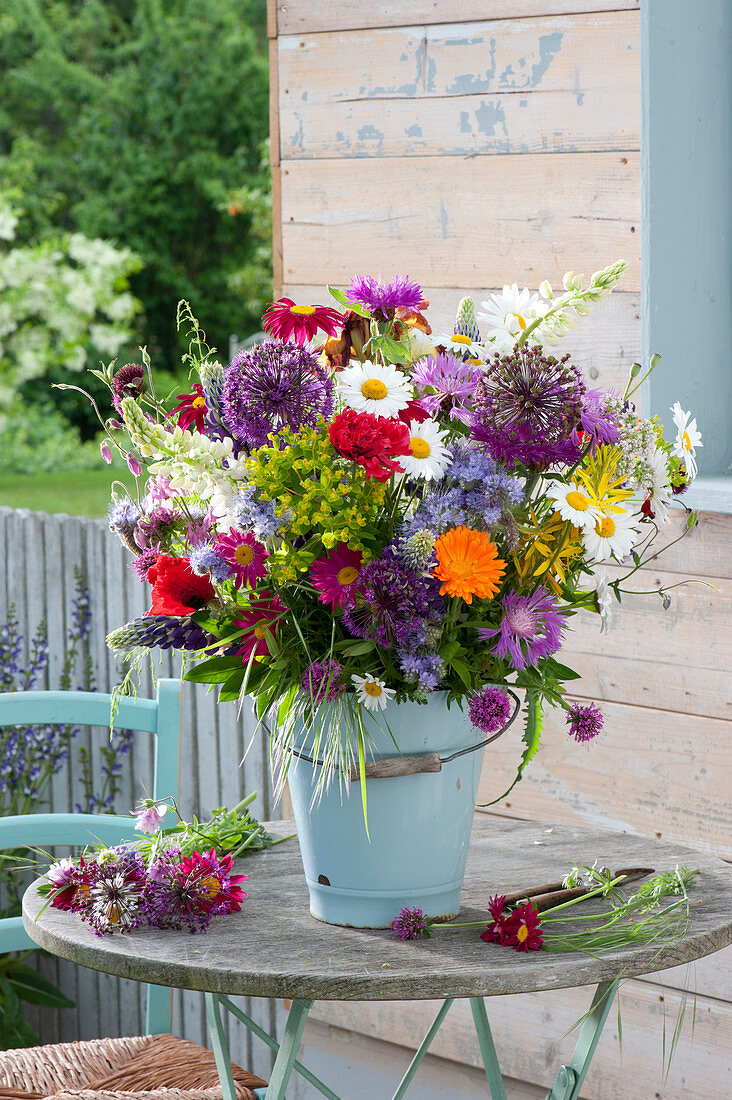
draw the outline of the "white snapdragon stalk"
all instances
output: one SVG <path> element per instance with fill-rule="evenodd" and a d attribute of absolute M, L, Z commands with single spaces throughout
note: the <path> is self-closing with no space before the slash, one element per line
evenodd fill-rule
<path fill-rule="evenodd" d="M 543 345 L 557 342 L 576 325 L 576 318 L 590 313 L 594 305 L 609 295 L 621 279 L 627 267 L 627 261 L 620 260 L 591 276 L 589 286 L 583 289 L 583 276 L 568 272 L 564 275 L 563 284 L 565 293 L 555 299 L 550 283 L 545 280 L 538 291 L 550 304 L 543 317 L 527 327 L 520 335 L 519 343 L 529 340 Z"/>

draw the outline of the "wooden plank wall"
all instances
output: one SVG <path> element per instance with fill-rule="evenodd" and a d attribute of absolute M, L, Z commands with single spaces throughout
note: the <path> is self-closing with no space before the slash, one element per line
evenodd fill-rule
<path fill-rule="evenodd" d="M 0 582 L 0 625 L 5 622 L 9 605 L 14 605 L 22 635 L 30 639 L 41 619 L 47 620 L 50 649 L 49 678 L 39 687 L 55 687 L 63 659 L 74 594 L 74 564 L 78 564 L 87 578 L 91 597 L 92 614 L 88 651 L 95 663 L 97 690 L 108 691 L 120 680 L 119 667 L 105 645 L 106 632 L 144 612 L 150 603 L 150 592 L 127 567 L 131 557 L 102 521 L 0 508 L 0 557 L 6 563 Z M 258 790 L 253 812 L 263 821 L 280 815 L 272 800 L 267 753 L 261 740 L 256 740 L 243 765 L 238 767 L 254 728 L 248 713 L 238 720 L 235 706 L 219 706 L 203 685 L 186 685 L 184 763 L 181 778 L 181 813 L 203 815 L 221 805 L 233 806 L 252 790 Z M 86 970 L 66 962 L 49 959 L 41 967 L 76 1002 L 77 1008 L 63 1011 L 35 1010 L 32 1022 L 45 1042 L 142 1033 L 144 1018 L 139 984 Z M 124 766 L 116 810 L 124 814 L 151 785 L 152 757 L 147 734 L 137 735 L 129 767 Z M 194 993 L 175 994 L 173 1030 L 187 1038 L 206 1043 L 207 1035 L 202 996 Z M 272 1065 L 268 1049 L 236 1027 L 232 1043 L 232 1056 L 243 1066 L 249 1066 L 266 1077 Z M 80 797 L 78 777 L 67 768 L 53 780 L 50 809 L 68 811 Z M 269 1030 L 276 1030 L 281 1009 L 274 1001 L 241 999 L 243 1009 Z M 158 676 L 179 676 L 181 659 L 165 654 L 156 670 Z M 98 773 L 99 747 L 108 730 L 94 730 L 89 740 Z M 151 676 L 145 673 L 140 694 L 153 695 Z"/>
<path fill-rule="evenodd" d="M 621 289 L 583 320 L 565 344 L 595 384 L 622 388 L 629 364 L 640 355 L 640 29 L 638 0 L 403 0 L 397 2 L 270 0 L 275 266 L 277 289 L 303 302 L 323 301 L 323 284 L 343 285 L 354 272 L 409 273 L 425 286 L 433 328 L 449 325 L 460 297 L 470 293 L 478 301 L 507 281 L 536 287 L 545 276 L 557 286 L 565 270 L 591 272 L 622 255 L 630 265 Z M 543 747 L 521 785 L 489 812 L 577 824 L 593 823 L 671 839 L 729 858 L 729 699 L 730 519 L 706 514 L 690 537 L 634 580 L 636 590 L 701 577 L 712 586 L 677 587 L 668 613 L 657 598 L 625 597 L 611 634 L 600 636 L 596 616 L 577 616 L 564 653 L 582 675 L 578 696 L 602 701 L 607 730 L 595 746 L 570 744 L 557 716 L 548 715 Z M 589 1100 L 637 1100 L 722 1095 L 728 1082 L 732 951 L 695 964 L 697 1003 L 694 1043 L 687 1028 L 667 1080 L 661 1070 L 663 1014 L 671 1025 L 689 974 L 675 971 L 626 983 L 622 997 L 623 1053 L 616 1028 L 609 1027 L 582 1095 Z M 586 991 L 502 999 L 491 1011 L 499 1052 L 518 1096 L 540 1096 L 572 1042 L 564 1033 L 585 1012 Z M 316 1005 L 319 1022 L 401 1045 L 416 1045 L 434 1015 L 435 1005 Z M 455 1005 L 436 1042 L 435 1053 L 470 1066 L 479 1062 L 464 1006 Z M 487 802 L 507 787 L 520 753 L 517 734 L 492 747 L 483 769 L 481 800 Z"/>

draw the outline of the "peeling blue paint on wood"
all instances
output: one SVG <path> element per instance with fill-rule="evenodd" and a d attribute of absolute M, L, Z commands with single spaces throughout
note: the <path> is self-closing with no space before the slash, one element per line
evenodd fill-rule
<path fill-rule="evenodd" d="M 507 132 L 505 111 L 503 107 L 499 102 L 493 101 L 483 101 L 475 112 L 476 121 L 479 132 L 491 136 L 496 133 L 496 126 L 501 126 L 503 130 L 504 135 L 508 136 Z"/>
<path fill-rule="evenodd" d="M 531 87 L 537 87 L 541 81 L 555 55 L 560 51 L 563 38 L 563 33 L 559 31 L 540 36 L 539 42 L 540 54 L 540 61 L 532 67 Z"/>
<path fill-rule="evenodd" d="M 440 202 L 440 215 L 441 235 L 443 239 L 447 239 L 448 231 L 448 217 L 446 208 L 443 199 Z"/>
<path fill-rule="evenodd" d="M 414 123 L 406 129 L 406 135 L 410 137 L 423 137 L 423 132 L 421 127 L 418 123 Z"/>
<path fill-rule="evenodd" d="M 372 125 L 367 125 L 360 128 L 357 132 L 357 137 L 359 141 L 375 141 L 379 146 L 383 145 L 384 137 L 383 131 L 381 131 Z"/>
<path fill-rule="evenodd" d="M 470 133 L 471 129 L 469 121 L 469 114 L 467 110 L 460 110 L 460 133 Z"/>

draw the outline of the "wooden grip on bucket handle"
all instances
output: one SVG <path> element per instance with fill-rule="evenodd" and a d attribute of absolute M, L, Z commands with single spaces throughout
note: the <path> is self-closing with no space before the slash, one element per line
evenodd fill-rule
<path fill-rule="evenodd" d="M 441 771 L 442 764 L 438 753 L 429 753 L 420 755 L 388 757 L 365 762 L 365 778 L 383 778 L 398 777 L 421 773 L 436 773 Z M 354 782 L 358 781 L 360 777 L 359 764 L 351 764 L 350 773 L 350 780 Z"/>

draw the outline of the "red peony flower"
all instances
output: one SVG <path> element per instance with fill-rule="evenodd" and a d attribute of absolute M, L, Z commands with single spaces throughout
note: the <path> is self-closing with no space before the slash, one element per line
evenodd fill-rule
<path fill-rule="evenodd" d="M 178 616 L 187 615 L 199 610 L 215 596 L 215 591 L 208 576 L 197 576 L 192 572 L 188 557 L 177 558 L 161 553 L 147 572 L 147 578 L 152 586 L 152 605 L 146 615 L 163 615 Z"/>
<path fill-rule="evenodd" d="M 262 594 L 260 598 L 251 600 L 249 609 L 241 613 L 240 617 L 233 620 L 234 625 L 248 631 L 242 638 L 242 645 L 237 654 L 243 657 L 243 663 L 247 664 L 253 651 L 256 657 L 269 655 L 266 633 L 267 629 L 271 634 L 276 635 L 276 625 L 286 609 L 279 599 L 268 594 Z"/>
<path fill-rule="evenodd" d="M 532 903 L 528 902 L 517 907 L 505 921 L 504 926 L 504 935 L 500 943 L 506 946 L 511 946 L 520 951 L 538 950 L 543 945 L 543 939 L 540 927 L 540 918 L 538 910 L 534 909 Z"/>
<path fill-rule="evenodd" d="M 194 393 L 180 395 L 179 403 L 168 415 L 169 417 L 178 414 L 178 426 L 186 431 L 194 423 L 198 432 L 203 433 L 205 428 L 205 418 L 207 410 L 203 389 L 201 383 L 195 383 L 193 387 Z"/>
<path fill-rule="evenodd" d="M 292 340 L 301 345 L 305 345 L 320 330 L 324 331 L 330 338 L 343 326 L 344 318 L 336 309 L 324 306 L 297 305 L 291 299 L 284 297 L 269 305 L 262 318 L 264 330 L 276 338 L 286 341 Z"/>
<path fill-rule="evenodd" d="M 410 433 L 407 425 L 395 419 L 382 417 L 348 408 L 335 417 L 329 426 L 330 438 L 338 454 L 363 466 L 367 474 L 380 482 L 386 482 L 392 474 L 404 472 L 401 466 L 393 459 L 397 456 L 410 454 Z"/>

